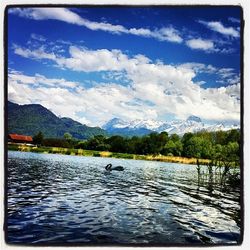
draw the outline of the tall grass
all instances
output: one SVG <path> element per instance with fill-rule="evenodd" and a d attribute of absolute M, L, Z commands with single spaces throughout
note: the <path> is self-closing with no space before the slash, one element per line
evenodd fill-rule
<path fill-rule="evenodd" d="M 120 158 L 125 159 L 146 160 L 153 161 L 170 162 L 175 163 L 192 164 L 196 164 L 196 158 L 189 158 L 173 156 L 155 155 L 140 155 L 124 153 L 120 153 L 104 151 L 99 151 L 79 149 L 66 148 L 54 147 L 44 147 L 42 146 L 40 147 L 24 145 L 12 144 L 8 144 L 8 150 L 22 151 L 27 152 L 43 153 L 56 154 L 73 155 L 82 156 L 103 157 Z M 207 164 L 211 161 L 204 159 L 200 159 L 200 164 Z"/>

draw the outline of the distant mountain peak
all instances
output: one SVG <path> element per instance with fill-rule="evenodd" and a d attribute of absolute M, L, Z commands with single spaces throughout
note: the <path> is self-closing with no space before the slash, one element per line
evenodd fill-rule
<path fill-rule="evenodd" d="M 110 120 L 108 121 L 111 122 L 116 122 L 122 120 L 116 117 L 115 117 Z"/>
<path fill-rule="evenodd" d="M 188 121 L 202 122 L 201 118 L 200 118 L 197 116 L 192 115 L 188 117 L 187 120 Z"/>
<path fill-rule="evenodd" d="M 112 134 L 127 135 L 125 136 L 134 135 L 143 135 L 148 134 L 152 132 L 157 132 L 159 133 L 164 131 L 170 134 L 176 133 L 177 134 L 182 135 L 188 132 L 192 132 L 192 133 L 204 130 L 210 131 L 214 131 L 223 130 L 223 131 L 231 129 L 239 128 L 239 126 L 226 126 L 221 123 L 213 124 L 207 124 L 202 122 L 201 118 L 196 116 L 192 115 L 185 120 L 160 121 L 156 120 L 141 120 L 137 119 L 132 121 L 125 121 L 118 118 L 114 118 L 107 122 L 103 127 L 108 133 Z"/>
<path fill-rule="evenodd" d="M 121 119 L 114 117 L 116 118 L 113 118 L 110 120 L 105 124 L 104 123 L 103 129 L 108 129 L 115 126 L 119 125 L 123 125 L 124 123 L 125 122 Z"/>

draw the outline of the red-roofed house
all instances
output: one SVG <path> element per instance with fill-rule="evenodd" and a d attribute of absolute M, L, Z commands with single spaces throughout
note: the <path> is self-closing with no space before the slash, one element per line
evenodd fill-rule
<path fill-rule="evenodd" d="M 33 141 L 32 137 L 30 136 L 23 135 L 13 134 L 9 134 L 8 137 L 8 141 L 16 143 L 32 143 Z"/>

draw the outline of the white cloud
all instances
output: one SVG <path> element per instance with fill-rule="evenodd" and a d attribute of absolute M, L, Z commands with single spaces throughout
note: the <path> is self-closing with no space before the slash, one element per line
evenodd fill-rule
<path fill-rule="evenodd" d="M 95 71 L 114 71 L 131 70 L 135 69 L 137 65 L 150 63 L 150 59 L 142 55 L 137 55 L 133 58 L 129 58 L 119 50 L 106 50 L 108 49 L 91 50 L 74 46 L 69 46 L 69 53 L 70 57 L 66 58 L 61 56 L 59 56 L 54 53 L 50 53 L 45 51 L 43 47 L 33 50 L 15 46 L 14 50 L 15 54 L 22 56 L 26 58 L 34 59 L 38 60 L 47 59 L 55 62 L 59 67 L 63 68 L 67 68 L 76 71 L 92 72 Z"/>
<path fill-rule="evenodd" d="M 37 40 L 41 42 L 45 42 L 46 40 L 46 38 L 41 35 L 33 33 L 32 32 L 31 37 L 32 39 Z"/>
<path fill-rule="evenodd" d="M 172 42 L 181 43 L 183 40 L 180 35 L 178 31 L 172 27 L 165 27 L 158 30 L 154 30 L 156 31 L 152 32 L 150 36 L 151 36 L 161 41 L 168 41 Z"/>
<path fill-rule="evenodd" d="M 222 68 L 218 70 L 218 73 L 223 79 L 231 77 L 235 75 L 234 70 L 233 68 Z"/>
<path fill-rule="evenodd" d="M 228 20 L 234 23 L 238 23 L 239 24 L 240 23 L 240 19 L 235 18 L 233 17 L 229 17 Z"/>
<path fill-rule="evenodd" d="M 235 52 L 236 50 L 233 48 L 224 48 L 220 50 L 220 53 L 225 54 L 231 54 Z"/>
<path fill-rule="evenodd" d="M 84 122 L 85 124 L 94 126 L 98 125 L 100 126 L 114 116 L 126 119 L 142 119 L 146 116 L 152 118 L 157 118 L 149 114 L 154 114 L 154 111 L 150 107 L 145 107 L 145 109 L 141 110 L 141 106 L 128 108 L 128 106 L 123 104 L 126 103 L 133 99 L 133 92 L 128 88 L 114 84 L 102 85 L 104 84 L 87 89 L 82 88 L 79 83 L 74 83 L 74 84 L 79 86 L 73 91 L 67 87 L 68 84 L 73 82 L 59 79 L 47 79 L 46 77 L 36 76 L 29 76 L 18 73 L 10 73 L 8 80 L 8 100 L 22 104 L 38 103 L 44 106 L 56 114 L 62 117 L 69 117 L 80 122 Z M 41 77 L 43 82 L 50 84 L 49 90 L 47 85 L 41 84 Z M 78 114 L 82 112 L 82 116 Z"/>
<path fill-rule="evenodd" d="M 197 73 L 204 73 L 213 74 L 217 72 L 218 70 L 217 68 L 209 64 L 207 65 L 202 63 L 188 62 L 189 63 L 180 64 L 179 66 L 184 68 L 193 70 Z"/>
<path fill-rule="evenodd" d="M 240 74 L 236 74 L 232 76 L 228 79 L 227 78 L 227 82 L 231 85 L 234 85 L 239 83 L 240 81 Z"/>
<path fill-rule="evenodd" d="M 19 72 L 11 70 L 8 75 L 8 80 L 17 84 L 28 85 L 32 85 L 32 87 L 46 86 L 47 87 L 67 88 L 75 88 L 79 85 L 78 84 L 77 82 L 67 81 L 65 79 L 61 78 L 62 79 L 46 78 L 45 76 L 38 74 L 33 75 L 35 76 L 29 76 L 25 75 L 21 72 Z"/>
<path fill-rule="evenodd" d="M 181 43 L 183 40 L 177 30 L 171 26 L 153 30 L 142 28 L 127 28 L 121 25 L 115 25 L 105 22 L 96 22 L 83 18 L 77 14 L 68 9 L 64 8 L 10 8 L 9 13 L 18 15 L 21 17 L 37 20 L 49 20 L 47 19 L 62 21 L 71 24 L 85 27 L 91 30 L 99 30 L 116 34 L 130 34 L 138 36 L 153 38 L 162 41 L 166 41 L 178 43 Z"/>
<path fill-rule="evenodd" d="M 214 73 L 218 71 L 224 78 L 233 71 L 229 68 L 219 69 L 209 65 L 192 63 L 176 66 L 161 63 L 159 64 L 153 62 L 144 55 L 137 55 L 130 57 L 119 50 L 92 50 L 71 46 L 69 52 L 70 57 L 60 57 L 54 54 L 50 55 L 45 50 L 40 54 L 35 51 L 15 47 L 20 56 L 29 56 L 33 59 L 37 59 L 41 60 L 50 58 L 56 65 L 73 71 L 86 72 L 91 72 L 104 71 L 110 75 L 114 72 L 114 80 L 119 72 L 128 79 L 130 83 L 123 87 L 121 84 L 107 83 L 100 83 L 87 88 L 82 88 L 80 83 L 75 83 L 73 90 L 68 88 L 67 83 L 74 85 L 74 83 L 66 80 L 51 79 L 38 75 L 32 76 L 27 76 L 16 73 L 10 73 L 9 80 L 9 96 L 10 100 L 22 103 L 38 102 L 60 115 L 67 116 L 79 121 L 85 119 L 92 125 L 101 125 L 108 120 L 114 117 L 118 117 L 128 120 L 149 118 L 156 120 L 170 113 L 175 115 L 179 118 L 185 118 L 191 114 L 199 116 L 203 119 L 212 120 L 239 120 L 240 112 L 239 94 L 235 95 L 239 88 L 239 82 L 227 87 L 203 89 L 200 85 L 193 82 L 193 78 L 200 72 Z M 49 91 L 48 90 L 48 84 L 52 84 Z M 38 84 L 36 88 L 30 86 Z M 85 115 L 78 115 L 79 112 Z"/>
<path fill-rule="evenodd" d="M 194 72 L 200 74 L 198 73 L 212 74 L 214 75 L 219 79 L 215 81 L 222 84 L 225 85 L 227 85 L 238 84 L 240 81 L 240 77 L 238 73 L 232 68 L 217 68 L 209 64 L 208 65 L 200 63 L 189 62 L 189 63 L 180 64 L 179 67 L 182 67 L 188 69 L 194 70 Z M 195 83 L 199 84 L 199 82 L 197 82 Z"/>
<path fill-rule="evenodd" d="M 206 40 L 199 38 L 195 39 L 191 39 L 186 41 L 186 45 L 192 49 L 202 50 L 207 51 L 211 51 L 215 50 L 213 41 L 209 40 Z"/>
<path fill-rule="evenodd" d="M 232 97 L 236 97 L 236 99 L 240 99 L 240 84 L 239 83 L 226 87 L 226 93 Z"/>
<path fill-rule="evenodd" d="M 240 112 L 232 112 L 232 110 L 239 110 L 240 106 L 240 83 L 233 85 L 225 87 L 221 87 L 217 89 L 213 88 L 208 88 L 210 89 L 203 90 L 203 95 L 206 100 L 211 103 L 213 102 L 217 105 L 213 107 L 214 108 L 209 110 L 214 113 L 213 116 L 215 121 L 216 120 L 221 120 L 222 115 L 223 116 L 225 121 L 226 120 L 232 120 L 239 121 L 240 117 Z"/>
<path fill-rule="evenodd" d="M 18 14 L 19 16 L 31 19 L 38 20 L 44 20 L 51 19 L 63 21 L 68 23 L 81 25 L 81 17 L 69 10 L 64 8 L 11 8 L 9 11 L 10 14 Z"/>
<path fill-rule="evenodd" d="M 235 28 L 231 27 L 226 27 L 220 22 L 216 21 L 212 21 L 208 22 L 201 20 L 198 21 L 198 22 L 206 26 L 210 29 L 214 31 L 227 36 L 231 36 L 237 38 L 241 35 L 240 34 Z"/>
<path fill-rule="evenodd" d="M 46 53 L 43 47 L 41 47 L 38 49 L 33 50 L 27 49 L 22 48 L 15 45 L 14 48 L 14 52 L 18 55 L 22 56 L 26 58 L 41 59 L 57 60 L 55 54 L 51 53 Z"/>

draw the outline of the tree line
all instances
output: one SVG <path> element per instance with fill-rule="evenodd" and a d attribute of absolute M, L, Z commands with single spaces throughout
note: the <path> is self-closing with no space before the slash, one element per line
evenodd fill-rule
<path fill-rule="evenodd" d="M 117 135 L 107 137 L 102 135 L 98 135 L 86 140 L 79 140 L 72 137 L 70 133 L 65 133 L 63 139 L 53 138 L 44 138 L 43 134 L 40 132 L 33 137 L 34 143 L 39 145 L 46 146 L 71 148 L 91 150 L 115 152 L 144 155 L 158 155 L 191 157 L 216 160 L 239 163 L 240 155 L 240 131 L 233 129 L 234 130 L 211 132 L 203 131 L 195 133 L 185 133 L 182 137 L 176 134 L 169 135 L 167 132 L 153 133 L 141 137 L 135 136 L 130 138 Z"/>

